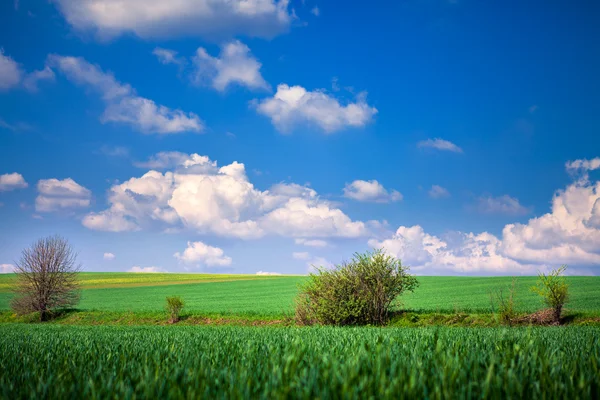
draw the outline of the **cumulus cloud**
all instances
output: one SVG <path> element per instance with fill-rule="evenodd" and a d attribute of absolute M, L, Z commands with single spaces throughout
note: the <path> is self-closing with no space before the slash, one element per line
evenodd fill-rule
<path fill-rule="evenodd" d="M 200 132 L 204 129 L 203 123 L 195 113 L 187 113 L 180 110 L 174 110 L 162 105 L 157 105 L 154 101 L 137 95 L 135 90 L 129 85 L 118 82 L 112 74 L 104 71 L 99 67 L 88 62 L 82 58 L 56 55 L 48 55 L 48 65 L 59 70 L 70 80 L 76 84 L 95 90 L 99 93 L 107 106 L 101 118 L 102 123 L 110 122 L 128 124 L 143 133 L 170 134 L 189 131 Z"/>
<path fill-rule="evenodd" d="M 235 162 L 219 168 L 216 163 L 207 157 L 194 154 L 185 156 L 178 154 L 158 155 L 149 160 L 154 166 L 171 167 L 164 174 L 153 169 L 142 176 L 113 186 L 108 194 L 109 208 L 98 213 L 92 213 L 83 218 L 83 224 L 90 229 L 113 231 L 135 230 L 147 227 L 154 223 L 175 227 L 184 227 L 198 232 L 249 239 L 257 238 L 269 234 L 299 238 L 340 237 L 357 237 L 366 235 L 368 229 L 363 222 L 353 221 L 339 209 L 319 197 L 314 189 L 295 184 L 277 184 L 268 190 L 260 191 L 249 181 L 244 164 Z"/>
<path fill-rule="evenodd" d="M 417 143 L 417 147 L 422 148 L 431 148 L 436 149 L 442 151 L 447 151 L 459 153 L 463 153 L 463 150 L 458 146 L 450 141 L 444 140 L 440 138 L 434 139 L 428 139 Z"/>
<path fill-rule="evenodd" d="M 316 16 L 319 16 L 320 14 L 320 9 L 316 6 L 311 9 L 311 13 Z"/>
<path fill-rule="evenodd" d="M 241 35 L 269 38 L 288 31 L 293 17 L 288 8 L 288 0 L 232 0 L 228 1 L 212 0 L 182 0 L 166 4 L 160 0 L 57 0 L 58 7 L 68 22 L 76 29 L 96 32 L 100 38 L 110 38 L 123 34 L 132 33 L 144 39 L 182 37 L 199 37 L 211 39 Z"/>
<path fill-rule="evenodd" d="M 30 73 L 26 73 L 14 59 L 4 53 L 4 49 L 0 48 L 0 91 L 4 91 L 21 86 L 30 91 L 37 91 L 38 87 L 37 86 L 38 82 L 44 80 L 54 80 L 54 73 L 50 68 L 46 67 L 42 70 L 34 71 Z"/>
<path fill-rule="evenodd" d="M 0 175 L 0 192 L 5 191 L 10 191 L 25 188 L 29 186 L 21 174 L 14 172 L 16 173 L 11 173 Z"/>
<path fill-rule="evenodd" d="M 219 57 L 213 57 L 202 47 L 198 48 L 195 56 L 192 60 L 195 68 L 192 78 L 192 82 L 197 85 L 208 85 L 219 91 L 224 91 L 230 86 L 235 85 L 244 86 L 250 89 L 257 89 L 270 90 L 270 86 L 263 78 L 260 72 L 261 64 L 251 53 L 249 48 L 237 39 L 222 46 Z"/>
<path fill-rule="evenodd" d="M 309 259 L 310 255 L 308 252 L 293 252 L 292 255 L 294 259 L 302 260 L 306 260 Z"/>
<path fill-rule="evenodd" d="M 103 256 L 104 260 L 106 260 L 110 261 L 115 259 L 115 255 L 113 253 L 107 252 L 108 253 L 104 253 Z"/>
<path fill-rule="evenodd" d="M 36 199 L 35 204 L 36 211 L 41 212 L 50 212 L 69 209 L 84 208 L 89 207 L 91 199 L 91 192 L 86 188 L 80 185 L 70 178 L 59 180 L 54 178 L 52 179 L 40 180 L 37 185 L 37 189 L 39 194 Z"/>
<path fill-rule="evenodd" d="M 324 247 L 328 246 L 328 242 L 323 240 L 314 239 L 310 240 L 302 238 L 297 238 L 296 240 L 295 238 L 295 243 L 301 245 L 312 247 Z"/>
<path fill-rule="evenodd" d="M 160 267 L 153 266 L 149 267 L 132 266 L 133 267 L 126 272 L 139 273 L 166 273 L 169 272 Z"/>
<path fill-rule="evenodd" d="M 389 253 L 399 258 L 418 273 L 453 273 L 530 274 L 566 263 L 579 273 L 589 273 L 589 268 L 600 264 L 600 181 L 591 182 L 587 179 L 579 179 L 555 193 L 550 212 L 522 224 L 518 223 L 509 224 L 504 227 L 501 238 L 485 232 L 479 234 L 455 232 L 440 237 L 426 233 L 421 226 L 400 226 L 392 236 L 381 240 L 370 239 L 369 244 L 374 247 L 383 247 Z M 585 160 L 575 160 L 572 165 L 586 165 Z"/>
<path fill-rule="evenodd" d="M 422 274 L 445 273 L 481 273 L 498 274 L 517 273 L 530 274 L 536 272 L 536 267 L 532 265 L 525 265 L 503 255 L 501 247 L 501 241 L 496 237 L 486 232 L 479 234 L 456 232 L 446 240 L 426 233 L 420 225 L 409 227 L 402 226 L 389 238 L 381 241 L 375 240 L 370 240 L 368 245 L 378 248 L 383 248 L 390 254 L 400 259 L 403 264 L 410 266 L 413 272 Z"/>
<path fill-rule="evenodd" d="M 192 264 L 203 265 L 211 267 L 215 266 L 222 267 L 231 265 L 232 261 L 231 257 L 225 256 L 224 251 L 220 248 L 207 245 L 202 242 L 199 241 L 195 242 L 187 242 L 187 248 L 181 253 L 178 252 L 173 255 L 180 261 L 187 264 Z"/>
<path fill-rule="evenodd" d="M 15 269 L 15 266 L 12 264 L 0 264 L 0 273 L 4 274 L 5 273 L 13 273 Z"/>
<path fill-rule="evenodd" d="M 519 200 L 508 195 L 504 195 L 498 197 L 484 196 L 477 199 L 476 206 L 477 210 L 483 213 L 494 214 L 501 214 L 517 216 L 529 214 L 531 210 L 528 208 L 520 204 Z"/>
<path fill-rule="evenodd" d="M 326 133 L 331 133 L 352 127 L 362 127 L 371 122 L 378 109 L 367 105 L 365 95 L 359 95 L 355 102 L 349 102 L 345 105 L 341 104 L 339 100 L 320 90 L 309 91 L 300 86 L 290 86 L 280 83 L 274 96 L 263 100 L 254 102 L 257 111 L 270 118 L 274 126 L 281 132 L 288 132 L 298 125 L 305 124 L 317 126 Z"/>
<path fill-rule="evenodd" d="M 431 189 L 428 192 L 428 194 L 431 198 L 436 199 L 442 198 L 451 196 L 447 189 L 444 188 L 438 185 L 432 185 Z"/>
<path fill-rule="evenodd" d="M 354 182 L 347 184 L 343 190 L 345 197 L 363 202 L 367 202 L 386 203 L 400 201 L 403 197 L 401 193 L 395 190 L 388 191 L 376 180 L 367 181 L 361 180 L 355 180 Z"/>

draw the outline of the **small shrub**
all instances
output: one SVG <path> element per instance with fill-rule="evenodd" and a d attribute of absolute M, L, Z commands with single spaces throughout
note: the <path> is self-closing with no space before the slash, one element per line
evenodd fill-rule
<path fill-rule="evenodd" d="M 318 266 L 318 272 L 310 275 L 308 282 L 303 285 L 296 300 L 296 320 L 299 324 L 308 325 L 316 324 L 333 325 L 382 325 L 388 321 L 391 310 L 398 305 L 400 295 L 406 291 L 413 291 L 418 285 L 416 278 L 408 273 L 408 267 L 402 266 L 401 261 L 386 254 L 381 250 L 375 250 L 364 254 L 355 253 L 351 261 L 335 267 L 330 270 Z"/>
<path fill-rule="evenodd" d="M 169 321 L 171 323 L 177 323 L 180 319 L 180 313 L 184 306 L 184 301 L 178 296 L 172 296 L 166 298 L 167 305 L 166 306 L 170 318 Z"/>
<path fill-rule="evenodd" d="M 564 306 L 568 300 L 569 296 L 568 291 L 568 285 L 563 274 L 567 267 L 566 264 L 560 267 L 552 270 L 548 275 L 541 273 L 537 276 L 539 277 L 536 286 L 531 287 L 531 290 L 541 296 L 546 304 L 553 309 L 553 318 L 555 323 L 560 323 L 561 314 Z"/>
<path fill-rule="evenodd" d="M 492 308 L 492 312 L 494 312 L 494 297 L 498 304 L 498 313 L 502 322 L 511 326 L 513 325 L 517 318 L 516 305 L 515 306 L 516 288 L 516 278 L 512 278 L 512 283 L 508 290 L 508 296 L 505 297 L 503 288 L 497 289 L 495 293 L 491 295 Z"/>

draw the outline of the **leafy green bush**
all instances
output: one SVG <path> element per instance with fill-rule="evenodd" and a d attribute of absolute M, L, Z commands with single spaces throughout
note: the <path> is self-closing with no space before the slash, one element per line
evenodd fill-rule
<path fill-rule="evenodd" d="M 177 323 L 180 319 L 180 313 L 184 306 L 184 301 L 178 296 L 171 296 L 166 298 L 167 303 L 166 308 L 169 314 L 170 319 L 169 320 L 170 323 Z"/>
<path fill-rule="evenodd" d="M 355 253 L 351 261 L 337 266 L 330 270 L 322 267 L 318 267 L 318 272 L 310 275 L 309 280 L 300 288 L 300 292 L 296 301 L 296 320 L 299 324 L 308 325 L 316 324 L 331 325 L 382 325 L 388 321 L 391 310 L 398 305 L 398 297 L 406 291 L 413 291 L 418 285 L 416 278 L 408 273 L 408 267 L 403 266 L 400 260 L 385 254 L 382 250 L 375 250 L 371 252 Z"/>
<path fill-rule="evenodd" d="M 569 296 L 568 291 L 568 285 L 563 274 L 567 267 L 568 266 L 564 265 L 553 270 L 547 275 L 540 272 L 537 284 L 530 289 L 541 296 L 546 304 L 553 309 L 554 323 L 560 323 L 561 314 L 564 306 L 568 300 Z"/>

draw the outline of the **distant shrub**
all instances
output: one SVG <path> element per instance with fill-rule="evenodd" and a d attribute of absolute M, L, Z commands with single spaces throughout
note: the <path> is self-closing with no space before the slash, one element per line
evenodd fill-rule
<path fill-rule="evenodd" d="M 385 254 L 382 250 L 375 250 L 371 252 L 355 253 L 351 261 L 337 266 L 332 269 L 317 267 L 318 272 L 311 274 L 308 281 L 300 288 L 300 292 L 296 300 L 296 320 L 299 324 L 308 325 L 316 324 L 331 325 L 381 325 L 387 323 L 391 311 L 398 303 L 398 297 L 406 291 L 413 291 L 418 285 L 416 278 L 408 273 L 408 267 L 403 266 L 400 260 Z"/>
<path fill-rule="evenodd" d="M 491 293 L 492 311 L 493 313 L 494 309 L 494 301 L 497 301 L 498 305 L 498 313 L 502 322 L 511 326 L 513 325 L 517 318 L 516 305 L 515 306 L 516 288 L 516 278 L 512 278 L 512 283 L 508 290 L 508 294 L 509 295 L 505 296 L 503 288 L 499 288 L 493 293 Z"/>
<path fill-rule="evenodd" d="M 560 323 L 561 314 L 564 306 L 568 300 L 569 296 L 568 291 L 568 285 L 563 274 L 567 267 L 568 266 L 564 265 L 552 270 L 548 275 L 541 273 L 538 276 L 537 284 L 531 288 L 531 290 L 541 296 L 546 304 L 553 309 L 553 318 L 555 323 Z"/>
<path fill-rule="evenodd" d="M 169 314 L 169 323 L 177 323 L 180 319 L 180 313 L 184 306 L 184 301 L 178 296 L 172 296 L 166 298 L 166 308 Z"/>

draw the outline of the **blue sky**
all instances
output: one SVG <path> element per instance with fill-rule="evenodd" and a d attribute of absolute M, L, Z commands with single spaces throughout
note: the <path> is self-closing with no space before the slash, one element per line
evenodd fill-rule
<path fill-rule="evenodd" d="M 314 265 L 335 264 L 371 247 L 383 247 L 419 274 L 474 275 L 532 274 L 565 263 L 573 274 L 600 274 L 600 87 L 599 6 L 590 2 L 498 2 L 407 0 L 382 8 L 360 2 L 344 2 L 255 0 L 243 2 L 185 0 L 165 8 L 160 1 L 73 0 L 21 1 L 0 3 L 0 266 L 9 272 L 23 248 L 40 236 L 57 233 L 71 240 L 86 271 L 265 272 L 304 274 Z"/>

